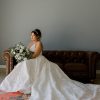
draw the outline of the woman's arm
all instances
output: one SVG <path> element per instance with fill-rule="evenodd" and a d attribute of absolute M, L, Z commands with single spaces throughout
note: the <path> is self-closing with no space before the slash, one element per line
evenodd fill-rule
<path fill-rule="evenodd" d="M 42 43 L 40 41 L 36 43 L 34 52 L 32 56 L 32 58 L 37 58 L 35 57 L 39 56 L 42 51 L 43 47 L 42 48 Z"/>

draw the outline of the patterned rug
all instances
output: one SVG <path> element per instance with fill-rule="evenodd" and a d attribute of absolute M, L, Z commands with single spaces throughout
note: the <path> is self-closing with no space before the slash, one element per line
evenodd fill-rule
<path fill-rule="evenodd" d="M 6 93 L 0 94 L 0 100 L 29 100 L 27 99 L 31 96 L 30 95 L 26 95 L 20 92 L 10 92 Z M 5 77 L 6 75 L 6 70 L 4 68 L 0 68 L 0 84 Z"/>
<path fill-rule="evenodd" d="M 0 100 L 28 100 L 30 95 L 24 95 L 23 93 L 17 92 L 10 92 L 8 93 L 0 94 Z"/>

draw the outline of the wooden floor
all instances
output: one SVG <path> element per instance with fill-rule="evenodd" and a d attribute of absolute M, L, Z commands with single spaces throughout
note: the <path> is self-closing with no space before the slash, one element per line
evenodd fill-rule
<path fill-rule="evenodd" d="M 6 74 L 5 68 L 0 68 L 0 84 L 4 78 L 5 78 Z M 95 82 L 94 83 L 96 84 L 100 84 L 100 74 L 99 72 L 96 76 Z"/>

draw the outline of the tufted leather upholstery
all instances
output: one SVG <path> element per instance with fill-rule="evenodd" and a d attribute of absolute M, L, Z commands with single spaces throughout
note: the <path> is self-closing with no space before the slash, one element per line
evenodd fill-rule
<path fill-rule="evenodd" d="M 49 60 L 59 65 L 59 66 L 65 73 L 66 74 L 71 78 L 75 80 L 77 80 L 83 82 L 88 82 L 93 81 L 96 77 L 96 57 L 98 53 L 93 51 L 67 51 L 69 50 L 64 51 L 50 50 L 52 51 L 48 50 L 44 50 L 46 51 L 43 51 L 43 55 Z M 9 53 L 10 52 L 6 50 L 5 52 L 4 50 L 4 56 L 6 63 L 6 74 L 9 74 L 12 70 L 13 69 L 15 64 L 16 64 L 16 61 L 11 56 Z"/>
<path fill-rule="evenodd" d="M 47 50 L 49 51 L 44 51 L 43 54 L 46 58 L 53 62 L 58 64 L 59 66 L 65 73 L 66 74 L 71 78 L 82 82 L 93 82 L 93 81 L 96 77 L 96 57 L 98 53 L 97 52 L 89 51 L 66 51 L 68 50 L 64 51 L 51 51 Z"/>

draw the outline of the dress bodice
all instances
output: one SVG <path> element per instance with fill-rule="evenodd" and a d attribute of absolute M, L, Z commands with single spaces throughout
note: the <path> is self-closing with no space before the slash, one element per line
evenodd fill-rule
<path fill-rule="evenodd" d="M 35 44 L 34 44 L 28 49 L 32 52 L 36 51 L 35 50 Z M 41 56 L 42 52 L 42 50 L 40 54 Z"/>
<path fill-rule="evenodd" d="M 29 47 L 30 51 L 34 52 L 35 50 L 35 44 L 33 44 L 30 48 Z"/>

